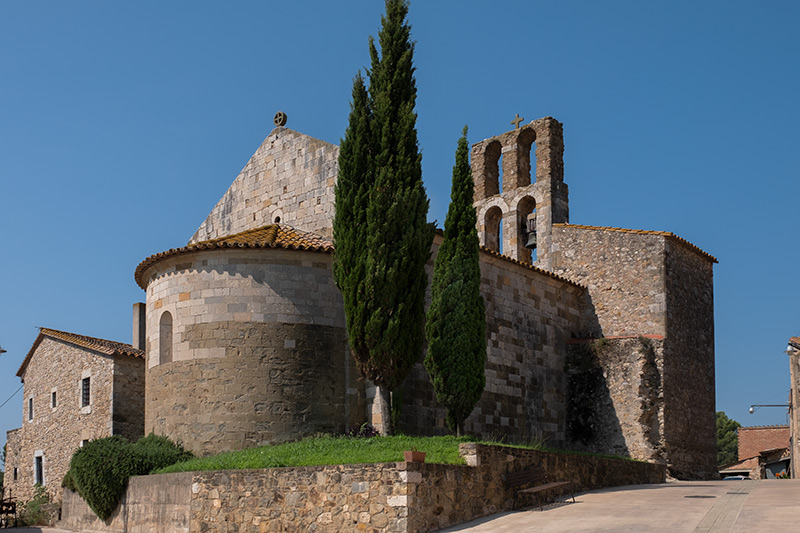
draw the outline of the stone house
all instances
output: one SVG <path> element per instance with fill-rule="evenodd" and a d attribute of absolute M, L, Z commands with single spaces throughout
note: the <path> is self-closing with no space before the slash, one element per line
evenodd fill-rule
<path fill-rule="evenodd" d="M 481 282 L 487 315 L 486 391 L 465 424 L 467 432 L 507 436 L 509 440 L 544 439 L 552 446 L 615 454 L 666 464 L 671 474 L 684 479 L 716 477 L 713 297 L 713 257 L 670 232 L 571 224 L 564 173 L 562 124 L 548 116 L 473 145 L 472 166 L 481 250 Z M 341 296 L 332 279 L 332 219 L 339 147 L 279 125 L 270 133 L 186 245 L 147 257 L 135 270 L 135 280 L 146 293 L 143 347 L 146 352 L 145 431 L 168 435 L 196 453 L 204 454 L 285 441 L 321 431 L 338 432 L 381 415 L 373 406 L 376 388 L 358 375 L 348 350 Z M 401 405 L 400 431 L 421 434 L 445 434 L 445 409 L 437 403 L 422 363 L 418 363 L 394 397 Z M 436 235 L 431 253 L 434 257 L 443 236 Z"/>
<path fill-rule="evenodd" d="M 130 345 L 46 328 L 42 328 L 17 373 L 24 386 L 22 427 L 8 431 L 5 485 L 16 500 L 24 501 L 33 497 L 35 484 L 42 484 L 51 496 L 58 499 L 61 494 L 61 481 L 67 470 L 73 451 L 90 440 L 118 434 L 134 441 L 143 435 L 144 421 L 144 351 Z"/>
<path fill-rule="evenodd" d="M 741 427 L 737 428 L 738 442 L 738 462 L 726 466 L 720 470 L 720 475 L 745 475 L 753 479 L 774 479 L 777 474 L 790 472 L 791 455 L 790 450 L 790 427 L 786 425 L 778 425 L 774 426 L 763 426 Z"/>

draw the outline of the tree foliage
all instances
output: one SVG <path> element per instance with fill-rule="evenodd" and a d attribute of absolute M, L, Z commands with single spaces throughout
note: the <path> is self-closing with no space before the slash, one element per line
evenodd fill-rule
<path fill-rule="evenodd" d="M 373 38 L 369 42 L 371 68 L 367 72 L 369 83 L 367 88 L 360 74 L 354 79 L 353 98 L 348 127 L 340 149 L 338 182 L 336 188 L 333 236 L 336 252 L 335 279 L 343 294 L 350 346 L 360 373 L 381 387 L 383 394 L 399 386 L 421 353 L 424 337 L 424 298 L 427 280 L 424 268 L 429 257 L 434 228 L 427 222 L 428 200 L 422 183 L 421 162 L 417 139 L 415 106 L 416 94 L 413 61 L 414 44 L 410 41 L 410 26 L 406 21 L 408 6 L 405 0 L 386 0 L 386 11 L 378 37 L 379 51 Z"/>
<path fill-rule="evenodd" d="M 740 423 L 727 417 L 724 411 L 717 411 L 716 416 L 717 446 L 718 454 L 718 465 L 722 466 L 736 462 L 738 459 L 738 439 L 737 428 L 741 427 Z"/>
<path fill-rule="evenodd" d="M 451 200 L 445 222 L 444 237 L 436 256 L 431 291 L 432 299 L 427 316 L 426 331 L 428 346 L 425 366 L 431 378 L 438 401 L 447 407 L 447 422 L 450 430 L 463 435 L 464 423 L 482 394 L 485 384 L 484 368 L 486 359 L 485 309 L 480 290 L 479 242 L 476 228 L 477 218 L 473 203 L 474 184 L 469 163 L 466 125 L 457 147 L 452 181 Z"/>

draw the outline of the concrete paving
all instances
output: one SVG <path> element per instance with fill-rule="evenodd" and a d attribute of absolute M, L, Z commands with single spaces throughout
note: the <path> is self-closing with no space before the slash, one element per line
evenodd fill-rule
<path fill-rule="evenodd" d="M 524 531 L 559 532 L 730 532 L 739 533 L 764 531 L 774 533 L 800 530 L 800 480 L 669 482 L 664 484 L 627 486 L 599 490 L 576 495 L 574 504 L 571 499 L 542 508 L 530 508 L 519 511 L 502 513 L 442 530 L 449 532 L 520 532 Z"/>
<path fill-rule="evenodd" d="M 34 526 L 26 526 L 24 527 L 11 527 L 7 529 L 2 529 L 3 533 L 7 531 L 10 533 L 14 531 L 21 533 L 73 533 L 64 529 L 59 529 L 54 527 Z"/>

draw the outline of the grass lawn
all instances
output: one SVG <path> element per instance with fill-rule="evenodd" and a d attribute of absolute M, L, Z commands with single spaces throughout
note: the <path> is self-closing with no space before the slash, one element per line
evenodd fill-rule
<path fill-rule="evenodd" d="M 636 460 L 624 457 L 553 449 L 545 447 L 541 441 L 532 440 L 528 445 L 481 440 L 474 437 L 458 437 L 452 436 L 422 437 L 401 435 L 364 438 L 322 435 L 284 444 L 247 449 L 194 459 L 157 470 L 151 473 L 166 473 L 211 470 L 252 469 L 282 467 L 370 463 L 403 461 L 403 451 L 414 449 L 426 452 L 426 462 L 434 463 L 464 465 L 465 461 L 458 453 L 459 443 L 478 442 L 491 445 L 509 446 L 561 453 L 602 457 L 632 461 Z"/>
<path fill-rule="evenodd" d="M 426 462 L 452 464 L 466 464 L 458 452 L 459 443 L 475 441 L 475 438 L 449 436 L 431 437 L 418 437 L 399 435 L 394 436 L 363 438 L 324 436 L 311 437 L 299 441 L 277 445 L 254 448 L 194 459 L 158 470 L 153 473 L 163 473 L 206 470 L 219 470 L 321 465 L 395 462 L 403 460 L 403 451 L 415 448 L 426 453 Z"/>

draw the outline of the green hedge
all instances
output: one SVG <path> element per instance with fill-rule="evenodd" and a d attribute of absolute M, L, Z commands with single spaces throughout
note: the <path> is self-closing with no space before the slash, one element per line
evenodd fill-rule
<path fill-rule="evenodd" d="M 110 517 L 122 497 L 128 480 L 131 476 L 148 474 L 153 470 L 191 459 L 193 455 L 168 439 L 151 433 L 133 443 L 118 435 L 91 441 L 74 453 L 70 463 L 70 467 L 62 482 L 62 486 L 78 492 L 97 516 L 104 520 Z"/>

